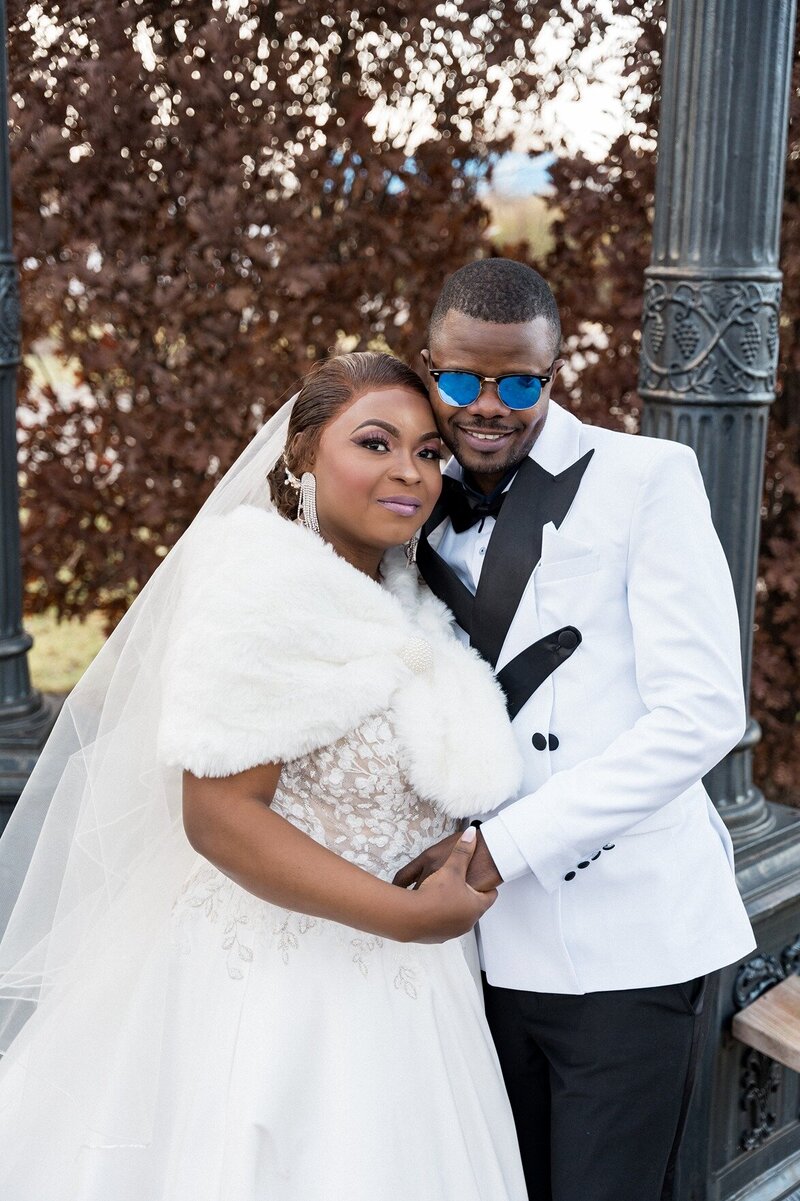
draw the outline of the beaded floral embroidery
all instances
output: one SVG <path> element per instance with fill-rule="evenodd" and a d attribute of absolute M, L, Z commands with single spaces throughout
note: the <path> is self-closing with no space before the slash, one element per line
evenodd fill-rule
<path fill-rule="evenodd" d="M 285 765 L 271 808 L 320 843 L 374 875 L 390 881 L 399 867 L 453 830 L 455 823 L 413 793 L 402 772 L 399 748 L 387 715 L 377 715 L 336 743 Z M 394 987 L 412 999 L 417 999 L 419 982 L 416 969 L 409 966 L 409 948 L 331 922 L 275 907 L 245 891 L 205 860 L 192 872 L 175 904 L 176 919 L 189 910 L 202 913 L 209 922 L 221 924 L 228 976 L 239 981 L 260 946 L 272 946 L 286 966 L 310 935 L 333 934 L 363 978 L 368 978 L 375 955 L 403 956 L 403 962 L 395 962 Z M 188 940 L 181 938 L 178 943 L 185 951 Z"/>

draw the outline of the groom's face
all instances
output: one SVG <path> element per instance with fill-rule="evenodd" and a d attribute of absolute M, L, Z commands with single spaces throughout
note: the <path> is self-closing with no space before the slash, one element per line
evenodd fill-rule
<path fill-rule="evenodd" d="M 452 309 L 432 337 L 430 347 L 422 352 L 431 402 L 442 439 L 459 462 L 485 491 L 490 491 L 510 469 L 525 459 L 544 425 L 553 380 L 561 364 L 552 326 L 543 316 L 519 324 L 497 324 L 476 319 Z M 486 383 L 476 401 L 462 409 L 445 403 L 430 372 L 431 368 L 443 370 L 461 370 L 491 377 L 514 374 L 553 376 L 543 388 L 539 401 L 531 409 L 513 410 L 502 404 L 494 383 Z"/>

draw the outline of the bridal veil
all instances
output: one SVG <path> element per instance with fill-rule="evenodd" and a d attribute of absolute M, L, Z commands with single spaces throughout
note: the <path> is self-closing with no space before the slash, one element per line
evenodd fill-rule
<path fill-rule="evenodd" d="M 156 744 L 162 699 L 160 666 L 169 642 L 171 620 L 181 583 L 181 561 L 187 540 L 202 537 L 204 521 L 246 504 L 270 508 L 267 475 L 283 451 L 294 396 L 265 424 L 212 493 L 189 528 L 155 572 L 67 700 L 0 842 L 0 1048 L 7 1058 L 1 1067 L 42 1076 L 84 1110 L 88 1128 L 99 1087 L 89 1050 L 79 1033 L 90 1001 L 92 971 L 102 947 L 107 1004 L 93 1012 L 92 1049 L 113 1048 L 121 1024 L 146 1021 L 151 1055 L 158 1057 L 162 1015 L 138 1011 L 133 994 L 155 950 L 153 945 L 193 854 L 181 830 L 181 770 L 158 763 Z M 100 1139 L 147 1142 L 153 1097 L 142 1095 L 124 1098 L 108 1129 L 96 1132 Z M 155 1079 L 158 1073 L 141 1072 L 143 1081 Z M 44 1004 L 63 997 L 67 1004 Z"/>

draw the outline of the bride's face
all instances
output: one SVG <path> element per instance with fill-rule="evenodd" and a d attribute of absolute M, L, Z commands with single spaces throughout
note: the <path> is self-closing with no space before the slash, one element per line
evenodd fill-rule
<path fill-rule="evenodd" d="M 317 479 L 317 510 L 322 533 L 330 542 L 382 551 L 406 542 L 429 518 L 441 490 L 442 445 L 429 403 L 424 396 L 401 387 L 390 387 L 365 393 L 336 415 L 323 430 L 311 467 Z"/>

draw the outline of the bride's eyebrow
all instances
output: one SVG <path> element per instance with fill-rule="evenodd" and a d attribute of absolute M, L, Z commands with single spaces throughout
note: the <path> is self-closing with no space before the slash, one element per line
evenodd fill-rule
<path fill-rule="evenodd" d="M 379 427 L 396 437 L 401 437 L 400 430 L 390 424 L 378 419 L 366 421 L 354 429 L 353 434 L 364 427 Z M 438 431 L 434 430 L 421 436 L 417 441 L 419 443 L 433 439 L 441 440 Z"/>
<path fill-rule="evenodd" d="M 374 427 L 376 426 L 381 428 L 396 437 L 400 437 L 400 431 L 395 427 L 381 420 L 376 419 L 372 420 L 369 420 L 362 423 L 354 429 L 353 433 L 354 433 L 363 428 L 370 426 Z"/>

